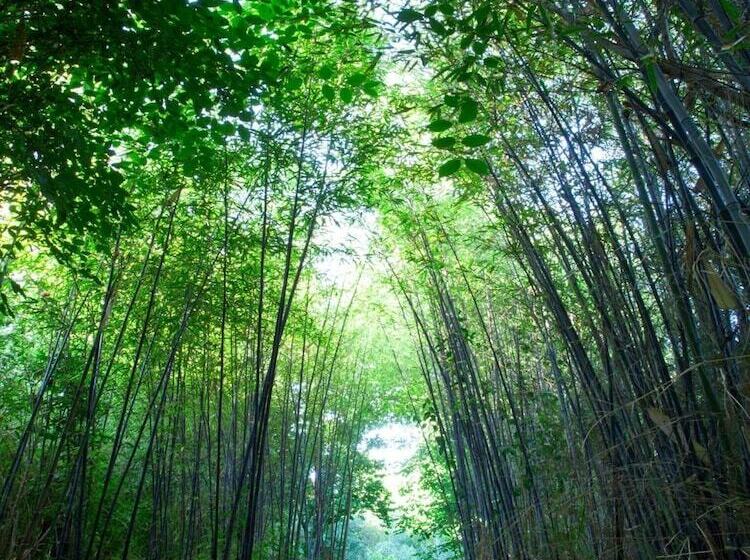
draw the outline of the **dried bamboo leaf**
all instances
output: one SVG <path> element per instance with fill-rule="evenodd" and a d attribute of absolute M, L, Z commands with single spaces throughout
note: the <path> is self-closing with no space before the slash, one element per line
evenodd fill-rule
<path fill-rule="evenodd" d="M 741 309 L 742 307 L 734 291 L 727 285 L 718 273 L 712 270 L 707 270 L 706 275 L 709 289 L 713 298 L 718 306 L 723 309 Z"/>
<path fill-rule="evenodd" d="M 706 448 L 699 443 L 693 440 L 692 445 L 696 455 L 703 463 L 710 466 L 710 459 Z"/>
<path fill-rule="evenodd" d="M 648 407 L 647 412 L 649 417 L 656 426 L 667 436 L 671 436 L 673 432 L 672 420 L 662 411 L 654 407 Z"/>
<path fill-rule="evenodd" d="M 697 259 L 696 242 L 696 235 L 695 226 L 692 224 L 687 224 L 685 232 L 685 252 L 684 254 L 686 274 L 688 285 L 691 289 L 693 288 L 694 268 Z"/>

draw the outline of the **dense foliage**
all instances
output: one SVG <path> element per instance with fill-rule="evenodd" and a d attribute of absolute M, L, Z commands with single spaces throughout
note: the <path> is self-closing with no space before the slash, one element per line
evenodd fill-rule
<path fill-rule="evenodd" d="M 735 0 L 433 1 L 394 5 L 322 0 L 19 1 L 0 3 L 0 419 L 0 556 L 10 558 L 306 558 L 559 559 L 746 558 L 750 552 L 750 378 L 748 373 L 750 257 L 750 9 Z M 370 429 L 392 419 L 419 426 L 421 443 L 404 465 L 400 498 L 388 491 L 385 471 L 363 443 Z M 342 245 L 354 252 L 341 263 L 333 255 Z"/>

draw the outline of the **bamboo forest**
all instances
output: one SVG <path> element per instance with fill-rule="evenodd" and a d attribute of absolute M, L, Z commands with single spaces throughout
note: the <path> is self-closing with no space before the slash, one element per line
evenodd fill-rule
<path fill-rule="evenodd" d="M 750 559 L 750 2 L 746 0 L 0 0 L 0 560 L 559 560 Z"/>

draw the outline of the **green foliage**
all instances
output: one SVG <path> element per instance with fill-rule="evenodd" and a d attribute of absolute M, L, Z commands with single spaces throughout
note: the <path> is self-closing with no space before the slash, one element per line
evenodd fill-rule
<path fill-rule="evenodd" d="M 118 1 L 106 9 L 91 9 L 88 2 L 55 3 L 22 1 L 5 10 L 0 25 L 13 56 L 3 63 L 2 119 L 10 125 L 2 129 L 3 188 L 0 203 L 11 215 L 2 226 L 2 263 L 11 260 L 30 243 L 42 245 L 60 260 L 71 264 L 82 252 L 106 248 L 119 230 L 133 226 L 136 201 L 127 182 L 139 167 L 168 153 L 190 174 L 197 172 L 238 136 L 245 142 L 258 124 L 255 107 L 285 103 L 283 92 L 293 95 L 312 85 L 305 85 L 303 75 L 322 60 L 306 52 L 305 42 L 314 36 L 319 50 L 325 44 L 331 60 L 319 66 L 318 74 L 325 82 L 340 74 L 349 87 L 323 83 L 323 96 L 331 102 L 336 94 L 346 105 L 354 102 L 354 87 L 375 98 L 380 85 L 365 62 L 357 65 L 356 54 L 349 69 L 337 68 L 342 54 L 358 49 L 356 42 L 338 40 L 341 34 L 360 25 L 355 14 L 347 9 L 333 10 L 324 4 L 305 5 L 256 2 L 250 10 L 237 9 L 233 3 L 177 2 L 155 5 L 140 2 L 136 7 Z M 292 44 L 297 44 L 295 56 L 288 54 Z M 272 22 L 274 34 L 263 32 Z M 360 35 L 360 45 L 370 40 Z"/>
<path fill-rule="evenodd" d="M 731 1 L 662 3 L 622 0 L 576 5 L 550 0 L 514 3 L 435 1 L 398 7 L 323 0 L 110 2 L 19 0 L 0 9 L 0 398 L 0 556 L 11 558 L 370 558 L 671 558 L 695 551 L 738 555 L 748 544 L 748 287 L 750 283 L 750 208 L 748 16 Z M 425 441 L 401 476 L 409 481 L 405 496 L 390 496 L 381 467 L 359 446 L 363 432 L 384 419 L 415 422 Z M 355 273 L 331 264 L 345 238 L 360 236 L 345 253 L 358 253 Z M 359 213 L 367 233 L 338 223 Z"/>

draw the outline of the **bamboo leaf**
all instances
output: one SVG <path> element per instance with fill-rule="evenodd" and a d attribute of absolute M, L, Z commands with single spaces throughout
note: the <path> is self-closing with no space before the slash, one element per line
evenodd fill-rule
<path fill-rule="evenodd" d="M 445 119 L 438 119 L 433 121 L 428 125 L 428 129 L 433 132 L 442 132 L 452 127 L 452 123 Z"/>
<path fill-rule="evenodd" d="M 509 9 L 507 9 L 503 19 L 499 21 L 497 28 L 497 37 L 503 37 L 506 32 L 507 25 L 512 14 L 512 11 Z"/>
<path fill-rule="evenodd" d="M 439 176 L 444 177 L 450 176 L 456 173 L 460 169 L 461 165 L 461 159 L 451 159 L 442 164 L 438 169 Z"/>
<path fill-rule="evenodd" d="M 479 134 L 475 134 L 464 137 L 462 140 L 463 144 L 468 147 L 478 147 L 488 143 L 491 139 L 490 137 L 485 135 Z"/>
<path fill-rule="evenodd" d="M 464 160 L 467 168 L 476 174 L 484 176 L 489 174 L 489 168 L 487 164 L 484 160 L 471 158 L 467 158 Z"/>
<path fill-rule="evenodd" d="M 652 422 L 667 436 L 671 436 L 673 432 L 672 420 L 662 411 L 654 407 L 647 407 L 647 413 Z"/>
<path fill-rule="evenodd" d="M 322 87 L 322 93 L 325 98 L 330 101 L 333 101 L 335 97 L 335 91 L 333 87 L 325 83 Z"/>
<path fill-rule="evenodd" d="M 397 17 L 397 20 L 404 23 L 412 23 L 422 18 L 422 14 L 415 10 L 407 8 L 400 11 Z"/>
<path fill-rule="evenodd" d="M 16 281 L 11 278 L 9 278 L 10 285 L 13 292 L 18 295 L 25 296 L 25 293 L 22 287 Z"/>
<path fill-rule="evenodd" d="M 706 448 L 699 443 L 693 440 L 692 445 L 695 453 L 698 458 L 705 464 L 710 466 L 710 458 Z"/>
<path fill-rule="evenodd" d="M 707 270 L 706 274 L 709 290 L 717 305 L 722 309 L 742 309 L 742 306 L 733 290 L 727 285 L 718 273 L 712 270 Z"/>
<path fill-rule="evenodd" d="M 476 101 L 472 100 L 466 100 L 461 106 L 459 115 L 458 120 L 461 123 L 466 123 L 474 121 L 477 117 L 478 113 L 478 105 Z"/>
<path fill-rule="evenodd" d="M 658 91 L 658 83 L 656 69 L 656 65 L 652 57 L 648 57 L 650 58 L 644 59 L 644 69 L 646 77 L 647 84 L 652 93 L 656 95 Z"/>
<path fill-rule="evenodd" d="M 336 74 L 334 69 L 329 65 L 323 65 L 318 71 L 318 76 L 325 80 L 329 80 L 333 78 Z"/>
<path fill-rule="evenodd" d="M 460 97 L 455 95 L 447 94 L 444 97 L 444 102 L 448 107 L 455 108 L 459 106 L 460 104 Z"/>
<path fill-rule="evenodd" d="M 456 139 L 453 137 L 440 137 L 432 140 L 432 145 L 437 148 L 442 149 L 449 149 L 453 147 L 456 143 Z"/>
<path fill-rule="evenodd" d="M 355 87 L 358 87 L 364 84 L 368 77 L 362 72 L 358 72 L 353 74 L 346 79 L 347 83 Z"/>
<path fill-rule="evenodd" d="M 353 92 L 351 88 L 345 87 L 340 90 L 339 95 L 342 101 L 347 104 L 352 102 L 353 98 Z"/>
<path fill-rule="evenodd" d="M 501 62 L 500 58 L 496 56 L 486 56 L 483 61 L 484 65 L 488 68 L 495 68 L 499 66 Z"/>

